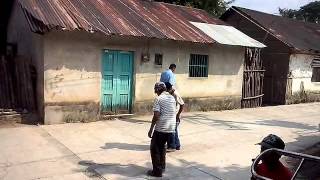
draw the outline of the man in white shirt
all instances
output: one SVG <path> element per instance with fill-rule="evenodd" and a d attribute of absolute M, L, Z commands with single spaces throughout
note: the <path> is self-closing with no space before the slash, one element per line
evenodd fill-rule
<path fill-rule="evenodd" d="M 154 91 L 158 95 L 155 99 L 153 109 L 154 113 L 150 129 L 147 135 L 151 138 L 151 142 L 150 149 L 152 162 L 153 166 L 153 170 L 148 171 L 148 175 L 158 177 L 162 177 L 162 173 L 164 172 L 165 168 L 165 160 L 166 152 L 165 145 L 169 139 L 175 131 L 176 125 L 176 102 L 173 96 L 166 91 L 166 87 L 163 82 L 159 82 L 155 84 Z"/>

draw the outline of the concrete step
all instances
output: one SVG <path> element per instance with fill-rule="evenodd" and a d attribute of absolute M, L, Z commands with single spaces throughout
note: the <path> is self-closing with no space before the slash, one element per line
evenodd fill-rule
<path fill-rule="evenodd" d="M 35 125 L 39 123 L 37 115 L 34 113 L 14 113 L 16 114 L 11 114 L 1 115 L 0 118 L 0 127 L 5 127 L 12 126 L 14 127 L 22 125 L 22 124 Z"/>
<path fill-rule="evenodd" d="M 0 108 L 0 112 L 8 112 L 15 111 L 15 109 L 8 109 Z"/>
<path fill-rule="evenodd" d="M 26 121 L 26 118 L 29 114 L 27 110 L 17 109 L 0 109 L 0 125 L 1 127 L 6 126 L 9 124 L 13 125 L 14 124 L 20 124 Z"/>
<path fill-rule="evenodd" d="M 0 109 L 0 116 L 16 115 L 26 114 L 29 112 L 26 110 L 12 109 Z"/>
<path fill-rule="evenodd" d="M 114 115 L 106 114 L 101 114 L 99 119 L 102 120 L 110 120 L 118 118 L 126 118 L 131 117 L 135 114 L 112 114 Z"/>

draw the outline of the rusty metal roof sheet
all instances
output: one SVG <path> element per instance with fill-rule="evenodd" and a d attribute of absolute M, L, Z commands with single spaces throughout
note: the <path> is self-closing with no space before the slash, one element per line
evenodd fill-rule
<path fill-rule="evenodd" d="M 320 53 L 320 24 L 305 22 L 274 15 L 252 10 L 238 7 L 232 7 L 232 8 L 246 16 L 257 23 L 263 27 L 281 41 L 288 45 L 290 47 L 294 48 L 296 51 L 304 53 Z"/>
<path fill-rule="evenodd" d="M 197 27 L 217 42 L 221 44 L 238 46 L 253 47 L 263 48 L 266 47 L 266 46 L 258 41 L 255 40 L 243 33 L 235 28 L 231 26 L 219 25 L 205 23 L 191 22 L 191 23 Z"/>
<path fill-rule="evenodd" d="M 211 16 L 203 10 L 163 3 L 157 2 L 153 2 L 146 0 L 18 0 L 26 16 L 30 26 L 33 32 L 45 33 L 53 29 L 71 30 L 84 30 L 90 32 L 100 32 L 106 35 L 133 36 L 175 40 L 182 41 L 187 41 L 203 43 L 215 43 L 215 41 L 190 23 L 190 21 L 214 24 L 225 24 L 224 22 Z"/>

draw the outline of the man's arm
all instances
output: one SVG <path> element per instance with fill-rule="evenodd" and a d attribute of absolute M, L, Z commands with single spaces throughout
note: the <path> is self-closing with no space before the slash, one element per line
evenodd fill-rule
<path fill-rule="evenodd" d="M 156 123 L 160 118 L 160 112 L 158 111 L 154 111 L 154 113 L 151 124 L 150 129 L 148 133 L 149 138 L 151 138 L 153 133 L 154 127 Z"/>
<path fill-rule="evenodd" d="M 180 115 L 183 110 L 184 106 L 184 104 L 180 105 L 179 106 L 179 110 L 176 116 L 176 121 L 179 122 L 180 122 Z"/>
<path fill-rule="evenodd" d="M 177 104 L 179 104 L 179 109 L 176 116 L 176 121 L 179 122 L 180 122 L 180 117 L 182 110 L 183 112 L 184 106 L 184 102 L 179 93 L 175 90 L 173 94 L 174 98 L 175 97 Z"/>

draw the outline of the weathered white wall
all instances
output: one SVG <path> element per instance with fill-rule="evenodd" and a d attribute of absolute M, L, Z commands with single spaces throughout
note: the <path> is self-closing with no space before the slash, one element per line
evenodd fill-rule
<path fill-rule="evenodd" d="M 100 102 L 101 58 L 103 49 L 110 49 L 132 51 L 134 52 L 134 102 L 147 101 L 154 99 L 153 87 L 154 83 L 159 80 L 160 73 L 168 67 L 170 63 L 177 63 L 177 86 L 181 95 L 185 97 L 204 97 L 241 96 L 242 87 L 243 63 L 244 48 L 227 46 L 194 44 L 171 41 L 136 39 L 125 37 L 121 38 L 111 37 L 107 38 L 97 33 L 92 34 L 84 32 L 51 32 L 45 35 L 44 52 L 44 69 L 45 103 L 64 102 L 76 102 L 91 101 Z M 209 54 L 209 78 L 192 78 L 188 77 L 188 66 L 190 53 Z M 158 67 L 154 65 L 154 53 L 163 53 L 163 67 Z M 141 52 L 150 52 L 150 62 L 141 62 Z"/>
<path fill-rule="evenodd" d="M 161 46 L 157 46 L 150 48 L 151 57 L 151 61 L 142 65 L 137 65 L 136 97 L 137 101 L 150 100 L 153 96 L 153 88 L 152 84 L 159 79 L 161 72 L 168 68 L 171 63 L 175 63 L 177 67 L 176 73 L 177 87 L 181 95 L 185 97 L 206 97 L 237 96 L 241 96 L 242 80 L 243 71 L 242 67 L 244 50 L 238 47 L 232 47 L 212 45 L 211 46 L 205 45 L 195 45 L 189 44 L 183 45 L 175 43 L 168 43 Z M 199 78 L 189 77 L 189 59 L 191 53 L 196 54 L 204 54 L 209 55 L 209 66 L 208 77 Z M 163 52 L 164 63 L 161 69 L 154 66 L 154 53 L 158 52 Z"/>
<path fill-rule="evenodd" d="M 318 82 L 311 82 L 312 72 L 311 63 L 315 56 L 313 55 L 298 54 L 294 54 L 290 56 L 289 70 L 289 74 L 292 79 L 292 93 L 299 92 L 302 84 L 303 84 L 305 90 L 308 91 L 320 91 L 320 83 Z"/>

